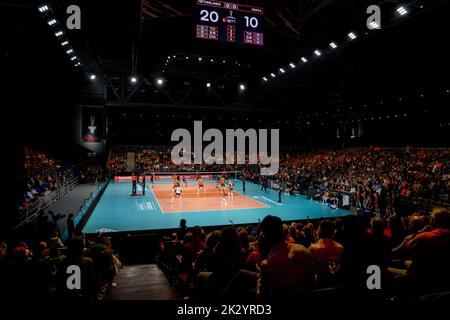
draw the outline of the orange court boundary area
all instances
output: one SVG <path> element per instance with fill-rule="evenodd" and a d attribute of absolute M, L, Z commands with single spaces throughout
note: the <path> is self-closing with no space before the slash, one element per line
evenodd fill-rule
<path fill-rule="evenodd" d="M 269 206 L 233 190 L 234 196 L 226 196 L 227 203 L 222 202 L 222 191 L 216 187 L 216 183 L 204 183 L 205 189 L 198 192 L 198 187 L 197 183 L 191 183 L 187 186 L 183 186 L 182 191 L 181 198 L 175 197 L 173 203 L 170 203 L 173 192 L 171 184 L 155 184 L 151 185 L 151 189 L 160 208 L 163 213 L 182 212 L 209 211 L 245 209 L 264 208 L 268 208 Z"/>

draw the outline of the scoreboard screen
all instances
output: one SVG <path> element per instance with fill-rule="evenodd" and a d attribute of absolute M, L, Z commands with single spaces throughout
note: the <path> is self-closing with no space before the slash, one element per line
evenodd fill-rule
<path fill-rule="evenodd" d="M 196 37 L 200 39 L 206 39 L 226 42 L 255 45 L 263 46 L 264 42 L 263 24 L 264 12 L 262 7 L 251 6 L 235 3 L 210 0 L 196 0 Z"/>

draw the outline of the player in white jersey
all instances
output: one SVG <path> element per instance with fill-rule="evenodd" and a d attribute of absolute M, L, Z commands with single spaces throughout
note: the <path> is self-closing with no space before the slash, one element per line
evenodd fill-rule
<path fill-rule="evenodd" d="M 173 193 L 172 198 L 170 202 L 170 204 L 172 204 L 176 196 L 177 197 L 181 200 L 181 197 L 182 189 L 180 184 L 179 184 L 173 188 Z"/>

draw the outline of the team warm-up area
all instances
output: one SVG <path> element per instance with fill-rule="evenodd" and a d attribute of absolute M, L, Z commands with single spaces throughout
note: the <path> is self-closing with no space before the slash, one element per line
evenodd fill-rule
<path fill-rule="evenodd" d="M 1 316 L 14 319 L 27 310 L 34 312 L 30 319 L 81 314 L 78 319 L 252 319 L 347 319 L 349 315 L 359 319 L 396 317 L 388 308 L 399 308 L 401 320 L 417 318 L 413 305 L 426 313 L 426 319 L 448 319 L 449 310 L 435 316 L 435 305 L 450 306 L 450 27 L 450 0 L 123 0 L 4 0 L 0 2 L 0 126 L 1 133 L 0 270 Z M 99 316 L 88 311 L 85 305 L 102 309 Z M 10 314 L 3 308 L 19 304 Z"/>

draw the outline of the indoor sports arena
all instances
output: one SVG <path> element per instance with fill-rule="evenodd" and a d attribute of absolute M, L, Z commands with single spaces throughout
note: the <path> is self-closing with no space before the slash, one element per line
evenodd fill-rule
<path fill-rule="evenodd" d="M 57 305 L 90 303 L 145 300 L 139 307 L 156 310 L 165 306 L 154 301 L 172 300 L 163 312 L 178 318 L 219 316 L 220 309 L 212 306 L 233 301 L 242 306 L 241 315 L 269 317 L 287 309 L 282 303 L 292 299 L 314 310 L 337 310 L 321 307 L 336 302 L 351 309 L 357 302 L 388 306 L 450 301 L 450 122 L 449 1 L 443 0 L 367 1 L 335 0 L 216 0 L 133 0 L 118 2 L 99 0 L 8 0 L 0 2 L 0 94 L 3 182 L 0 227 L 0 293 L 12 301 Z M 229 317 L 234 309 L 225 308 L 222 317 Z"/>

